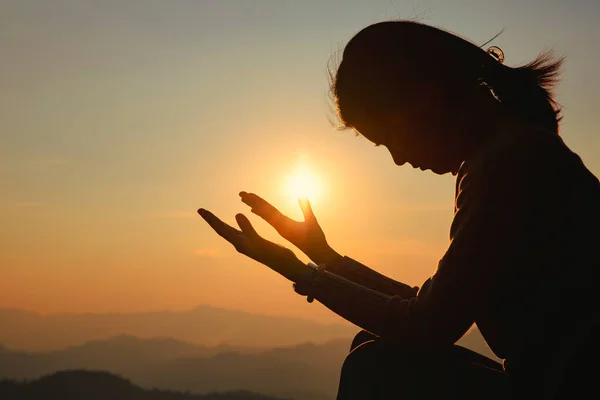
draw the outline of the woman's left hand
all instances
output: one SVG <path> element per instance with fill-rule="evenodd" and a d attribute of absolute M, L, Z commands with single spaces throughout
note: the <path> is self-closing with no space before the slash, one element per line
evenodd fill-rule
<path fill-rule="evenodd" d="M 198 212 L 203 219 L 222 237 L 233 245 L 237 251 L 271 268 L 293 282 L 297 282 L 309 267 L 296 257 L 292 250 L 262 238 L 255 230 L 248 219 L 242 214 L 237 214 L 235 218 L 241 230 L 239 230 L 227 224 L 222 221 L 209 211 L 200 208 Z"/>

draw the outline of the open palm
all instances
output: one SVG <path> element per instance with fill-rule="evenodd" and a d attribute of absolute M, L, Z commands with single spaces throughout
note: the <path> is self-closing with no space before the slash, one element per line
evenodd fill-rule
<path fill-rule="evenodd" d="M 327 242 L 325 235 L 318 222 L 313 212 L 308 199 L 302 197 L 299 201 L 300 207 L 304 216 L 304 221 L 296 221 L 286 216 L 269 203 L 254 193 L 240 192 L 241 201 L 251 207 L 251 212 L 259 216 L 276 229 L 281 236 L 293 244 L 307 255 L 312 260 L 317 264 L 328 262 L 337 255 L 330 247 Z"/>
<path fill-rule="evenodd" d="M 248 219 L 242 214 L 237 214 L 235 218 L 241 230 L 239 230 L 225 223 L 208 210 L 203 209 L 199 209 L 198 212 L 202 217 L 213 229 L 216 233 L 231 243 L 238 252 L 247 256 L 267 266 L 292 281 L 297 282 L 302 275 L 306 273 L 306 265 L 299 260 L 292 251 L 276 243 L 271 242 L 261 237 L 255 230 Z"/>

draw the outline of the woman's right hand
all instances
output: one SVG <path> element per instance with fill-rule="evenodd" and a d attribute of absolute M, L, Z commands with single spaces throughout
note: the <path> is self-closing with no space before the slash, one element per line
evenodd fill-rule
<path fill-rule="evenodd" d="M 299 199 L 300 207 L 304 216 L 304 222 L 295 221 L 284 215 L 272 205 L 254 193 L 240 192 L 241 201 L 251 207 L 251 212 L 259 216 L 276 229 L 281 236 L 293 244 L 307 255 L 315 264 L 329 263 L 341 257 L 338 253 L 333 250 L 328 244 L 324 233 L 317 221 L 308 199 L 304 198 Z"/>

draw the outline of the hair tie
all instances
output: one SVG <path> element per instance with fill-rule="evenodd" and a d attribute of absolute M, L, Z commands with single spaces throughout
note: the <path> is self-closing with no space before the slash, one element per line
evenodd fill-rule
<path fill-rule="evenodd" d="M 492 46 L 487 49 L 487 54 L 493 57 L 498 63 L 502 64 L 505 58 L 504 53 L 499 47 L 496 46 Z"/>
<path fill-rule="evenodd" d="M 500 102 L 501 100 L 497 92 L 493 87 L 501 87 L 503 83 L 499 82 L 503 78 L 501 69 L 498 64 L 502 65 L 505 58 L 504 53 L 498 46 L 492 46 L 487 49 L 486 53 L 494 59 L 497 63 L 497 64 L 485 62 L 485 63 L 481 65 L 480 76 L 478 79 L 480 86 L 484 86 L 496 100 Z"/>

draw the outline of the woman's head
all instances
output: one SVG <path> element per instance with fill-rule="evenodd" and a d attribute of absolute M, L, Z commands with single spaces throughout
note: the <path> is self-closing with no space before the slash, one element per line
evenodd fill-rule
<path fill-rule="evenodd" d="M 371 25 L 354 36 L 346 46 L 331 85 L 339 119 L 344 127 L 355 129 L 372 142 L 387 146 L 397 164 L 408 162 L 414 166 L 440 173 L 455 172 L 465 156 L 466 148 L 475 144 L 486 133 L 474 128 L 482 126 L 481 121 L 496 117 L 499 110 L 536 125 L 558 132 L 559 110 L 548 90 L 555 81 L 562 60 L 553 61 L 549 54 L 540 56 L 534 62 L 519 68 L 507 67 L 478 46 L 453 34 L 431 26 L 409 21 L 390 21 Z"/>

